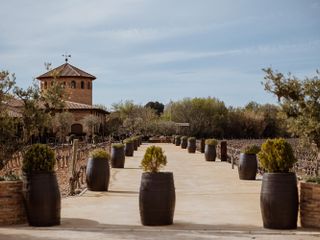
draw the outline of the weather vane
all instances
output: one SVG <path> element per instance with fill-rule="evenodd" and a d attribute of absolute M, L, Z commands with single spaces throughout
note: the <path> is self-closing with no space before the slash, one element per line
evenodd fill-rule
<path fill-rule="evenodd" d="M 69 58 L 71 58 L 71 55 L 66 53 L 61 56 L 65 57 L 65 62 L 67 63 Z"/>

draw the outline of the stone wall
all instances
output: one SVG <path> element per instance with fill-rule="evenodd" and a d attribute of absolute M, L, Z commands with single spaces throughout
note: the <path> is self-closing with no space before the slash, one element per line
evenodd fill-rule
<path fill-rule="evenodd" d="M 309 183 L 301 182 L 300 185 L 300 212 L 301 226 L 304 227 L 311 227 L 320 228 L 320 184 Z"/>
<path fill-rule="evenodd" d="M 26 215 L 24 206 L 23 202 L 22 189 L 22 181 L 0 181 L 0 225 L 7 225 L 25 223 L 26 221 Z"/>

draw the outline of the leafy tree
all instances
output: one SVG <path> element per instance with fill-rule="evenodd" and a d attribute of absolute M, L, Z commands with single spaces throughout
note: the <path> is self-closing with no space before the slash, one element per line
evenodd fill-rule
<path fill-rule="evenodd" d="M 148 107 L 154 109 L 157 115 L 160 116 L 164 111 L 164 104 L 157 102 L 159 101 L 153 102 L 151 101 L 149 102 L 144 106 L 148 108 Z"/>
<path fill-rule="evenodd" d="M 263 69 L 265 73 L 265 90 L 276 95 L 281 106 L 283 114 L 286 118 L 289 131 L 316 144 L 318 151 L 318 164 L 320 160 L 320 80 L 319 78 L 320 74 L 317 70 L 317 75 L 311 78 L 307 77 L 303 80 L 301 80 L 296 77 L 289 74 L 285 76 L 281 73 L 274 71 L 271 68 Z"/>
<path fill-rule="evenodd" d="M 89 135 L 94 136 L 92 135 L 96 132 L 96 128 L 97 130 L 100 124 L 100 118 L 94 115 L 86 115 L 81 121 L 82 124 L 84 125 L 85 131 L 89 133 Z"/>
<path fill-rule="evenodd" d="M 55 115 L 52 120 L 52 127 L 54 134 L 58 137 L 60 142 L 64 142 L 66 141 L 66 137 L 69 133 L 70 132 L 72 123 L 74 120 L 73 114 L 69 112 L 64 111 L 56 114 Z"/>

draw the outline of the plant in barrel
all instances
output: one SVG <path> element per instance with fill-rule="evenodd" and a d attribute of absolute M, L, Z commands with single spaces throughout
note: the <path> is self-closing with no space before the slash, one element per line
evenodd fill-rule
<path fill-rule="evenodd" d="M 260 151 L 260 147 L 256 145 L 248 145 L 241 149 L 241 150 L 238 169 L 239 177 L 242 180 L 255 180 L 258 167 L 256 154 Z"/>
<path fill-rule="evenodd" d="M 216 157 L 216 147 L 218 143 L 219 142 L 215 139 L 207 139 L 205 142 L 205 157 L 206 161 L 215 161 Z"/>
<path fill-rule="evenodd" d="M 266 228 L 275 229 L 294 229 L 297 227 L 298 205 L 298 197 L 297 182 L 295 173 L 290 171 L 296 161 L 291 145 L 283 138 L 276 139 L 268 140 L 261 145 L 261 150 L 258 154 L 258 157 L 261 167 L 266 171 L 263 175 L 263 177 L 260 198 L 260 204 L 263 222 L 263 226 Z"/>
<path fill-rule="evenodd" d="M 142 174 L 139 197 L 139 202 L 141 222 L 144 225 L 156 226 L 165 225 L 169 225 L 173 223 L 173 219 L 175 207 L 175 192 L 173 174 L 172 172 L 159 172 L 160 168 L 166 165 L 167 159 L 161 147 L 151 146 L 147 148 L 141 163 L 141 166 L 144 171 Z"/>
<path fill-rule="evenodd" d="M 194 137 L 190 137 L 189 136 L 188 141 L 187 147 L 188 153 L 195 153 L 196 151 L 196 138 Z"/>
<path fill-rule="evenodd" d="M 111 151 L 111 164 L 112 168 L 124 168 L 125 160 L 125 148 L 124 144 L 119 143 L 117 144 L 112 144 Z"/>
<path fill-rule="evenodd" d="M 108 191 L 109 182 L 110 176 L 110 168 L 109 164 L 110 156 L 104 149 L 100 148 L 93 150 L 90 154 L 90 156 L 87 163 L 86 174 L 86 181 L 88 189 L 92 191 Z"/>
<path fill-rule="evenodd" d="M 128 138 L 123 141 L 125 145 L 125 156 L 133 156 L 134 154 L 134 140 L 132 138 Z"/>
<path fill-rule="evenodd" d="M 26 208 L 28 222 L 32 226 L 48 226 L 59 225 L 60 223 L 61 200 L 59 188 L 54 168 L 55 164 L 55 155 L 52 149 L 46 145 L 42 144 L 33 144 L 24 154 L 22 170 L 23 172 L 23 195 Z"/>

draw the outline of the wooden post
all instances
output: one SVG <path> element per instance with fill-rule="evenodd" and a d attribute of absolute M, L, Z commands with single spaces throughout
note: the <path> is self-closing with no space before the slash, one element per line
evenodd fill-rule
<path fill-rule="evenodd" d="M 232 169 L 234 169 L 234 158 L 235 157 L 231 156 L 231 161 Z"/>
<path fill-rule="evenodd" d="M 69 177 L 70 175 L 69 181 L 70 189 L 69 193 L 70 195 L 74 195 L 75 194 L 76 182 L 76 169 L 77 155 L 78 143 L 78 139 L 74 139 L 73 142 L 72 155 L 71 164 L 69 166 Z"/>

